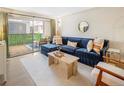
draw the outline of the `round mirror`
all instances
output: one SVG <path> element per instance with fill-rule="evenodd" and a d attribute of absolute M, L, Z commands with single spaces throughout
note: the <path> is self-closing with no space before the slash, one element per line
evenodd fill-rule
<path fill-rule="evenodd" d="M 84 32 L 86 32 L 88 30 L 89 26 L 88 22 L 84 21 L 83 21 L 79 23 L 78 27 L 79 31 Z"/>

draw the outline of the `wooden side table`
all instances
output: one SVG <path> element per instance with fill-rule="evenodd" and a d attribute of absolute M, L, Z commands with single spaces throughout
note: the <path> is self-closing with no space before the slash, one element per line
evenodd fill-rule
<path fill-rule="evenodd" d="M 106 60 L 103 61 L 110 63 L 115 63 L 120 62 L 121 57 L 121 53 L 119 49 L 109 48 L 106 53 L 106 54 L 107 55 L 102 57 Z"/>

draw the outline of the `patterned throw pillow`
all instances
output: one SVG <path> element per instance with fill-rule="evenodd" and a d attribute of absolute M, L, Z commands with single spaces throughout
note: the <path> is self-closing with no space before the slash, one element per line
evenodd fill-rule
<path fill-rule="evenodd" d="M 104 43 L 104 39 L 99 38 L 95 38 L 97 39 L 94 39 L 93 44 L 93 50 L 97 53 L 99 54 L 101 49 L 103 48 Z"/>
<path fill-rule="evenodd" d="M 62 44 L 62 37 L 60 36 L 54 36 L 53 39 L 53 43 L 58 44 Z"/>
<path fill-rule="evenodd" d="M 74 42 L 68 41 L 67 45 L 69 46 L 76 47 L 77 46 L 77 42 Z"/>
<path fill-rule="evenodd" d="M 87 49 L 89 53 L 93 48 L 93 41 L 91 40 L 89 40 L 87 45 Z"/>

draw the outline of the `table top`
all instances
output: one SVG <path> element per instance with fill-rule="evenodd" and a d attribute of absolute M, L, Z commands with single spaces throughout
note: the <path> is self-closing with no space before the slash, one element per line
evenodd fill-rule
<path fill-rule="evenodd" d="M 54 51 L 47 54 L 55 58 L 60 60 L 61 61 L 66 62 L 64 63 L 70 64 L 78 60 L 79 58 L 75 56 L 62 52 L 64 53 L 64 56 L 62 57 L 58 57 L 53 54 L 58 51 Z"/>
<path fill-rule="evenodd" d="M 120 53 L 120 50 L 118 49 L 112 48 L 110 48 L 106 51 L 111 52 Z"/>

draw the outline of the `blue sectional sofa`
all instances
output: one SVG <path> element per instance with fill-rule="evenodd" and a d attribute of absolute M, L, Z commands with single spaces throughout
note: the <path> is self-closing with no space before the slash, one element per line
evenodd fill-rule
<path fill-rule="evenodd" d="M 104 40 L 104 44 L 103 48 L 100 52 L 100 54 L 97 54 L 97 53 L 93 51 L 89 52 L 87 50 L 87 44 L 89 40 L 94 40 L 91 38 L 86 38 L 70 37 L 62 37 L 62 40 L 63 44 L 61 46 L 62 49 L 60 50 L 62 51 L 75 56 L 79 57 L 79 62 L 84 63 L 82 64 L 86 64 L 90 66 L 95 66 L 98 62 L 103 60 L 102 57 L 104 54 L 105 56 L 106 51 L 109 47 L 109 42 L 108 40 Z M 46 45 L 42 45 L 41 48 L 41 52 L 46 55 L 47 55 L 47 53 L 52 51 L 57 50 L 57 45 L 53 44 L 44 44 Z M 77 47 L 68 46 L 67 43 L 68 41 L 77 42 Z"/>

